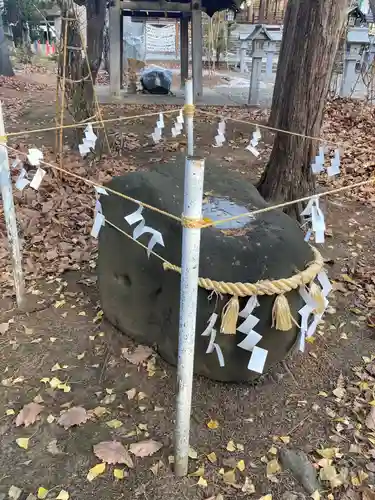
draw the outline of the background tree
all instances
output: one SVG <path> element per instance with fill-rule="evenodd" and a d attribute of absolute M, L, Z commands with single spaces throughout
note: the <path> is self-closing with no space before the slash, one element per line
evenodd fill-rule
<path fill-rule="evenodd" d="M 65 60 L 65 75 L 67 79 L 65 88 L 61 90 L 66 92 L 68 108 L 75 121 L 79 122 L 95 115 L 94 96 L 94 86 L 101 62 L 103 50 L 103 38 L 106 10 L 106 0 L 79 0 L 69 1 L 61 5 L 63 18 L 77 18 L 74 5 L 86 6 L 87 34 L 86 54 L 82 54 L 82 50 L 76 50 L 82 46 L 79 21 L 68 22 L 67 29 L 68 36 L 66 46 L 67 56 L 64 60 L 64 47 L 65 21 L 62 22 L 61 31 L 61 39 L 58 70 L 61 84 L 64 71 L 64 62 Z"/>
<path fill-rule="evenodd" d="M 308 136 L 319 137 L 322 125 L 324 108 L 335 58 L 348 7 L 348 0 L 329 1 L 325 0 L 288 0 L 284 24 L 283 36 L 276 77 L 270 122 L 273 126 Z M 268 200 L 272 199 L 278 202 L 292 200 L 311 193 L 314 187 L 311 171 L 311 161 L 316 152 L 317 146 L 316 142 L 303 137 L 277 132 L 270 158 L 258 186 L 259 192 Z M 301 207 L 293 206 L 292 212 L 296 215 Z"/>
<path fill-rule="evenodd" d="M 8 44 L 8 41 L 5 36 L 3 19 L 4 13 L 4 3 L 0 0 L 0 75 L 5 76 L 14 76 L 12 65 L 10 59 Z"/>

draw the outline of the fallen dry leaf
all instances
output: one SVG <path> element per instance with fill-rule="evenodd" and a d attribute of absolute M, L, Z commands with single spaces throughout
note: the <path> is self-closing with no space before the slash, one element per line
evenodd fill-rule
<path fill-rule="evenodd" d="M 140 442 L 130 444 L 129 451 L 138 457 L 143 457 L 150 456 L 157 452 L 158 450 L 162 448 L 162 444 L 158 442 L 151 439 L 151 440 L 140 441 Z"/>
<path fill-rule="evenodd" d="M 236 484 L 236 480 L 235 469 L 227 471 L 223 475 L 223 479 L 226 484 L 230 484 L 231 485 Z"/>
<path fill-rule="evenodd" d="M 32 402 L 25 405 L 17 416 L 15 423 L 16 427 L 23 425 L 26 427 L 33 424 L 37 419 L 38 416 L 41 412 L 44 407 L 37 403 Z"/>
<path fill-rule="evenodd" d="M 200 466 L 197 470 L 193 472 L 188 474 L 189 477 L 200 477 L 204 475 L 205 470 L 203 466 Z"/>
<path fill-rule="evenodd" d="M 19 488 L 13 485 L 9 488 L 8 495 L 10 500 L 18 500 L 22 493 L 22 489 Z"/>
<path fill-rule="evenodd" d="M 119 480 L 125 479 L 124 478 L 127 474 L 125 470 L 123 469 L 121 469 L 115 468 L 113 472 L 114 477 Z"/>
<path fill-rule="evenodd" d="M 123 424 L 120 420 L 114 419 L 113 420 L 106 422 L 106 425 L 111 428 L 116 429 L 122 426 Z"/>
<path fill-rule="evenodd" d="M 236 447 L 233 441 L 234 440 L 230 440 L 227 445 L 226 447 L 227 451 L 233 452 L 236 451 Z"/>
<path fill-rule="evenodd" d="M 133 388 L 131 389 L 127 391 L 126 390 L 126 394 L 128 398 L 128 400 L 132 400 L 136 395 L 136 390 L 137 389 Z"/>
<path fill-rule="evenodd" d="M 19 447 L 27 450 L 29 446 L 29 442 L 30 438 L 18 438 L 17 437 L 16 442 Z"/>
<path fill-rule="evenodd" d="M 116 441 L 105 441 L 94 445 L 93 449 L 96 456 L 104 462 L 110 464 L 126 464 L 130 469 L 134 467 L 133 461 L 128 452 L 125 448 L 120 442 Z"/>
<path fill-rule="evenodd" d="M 88 420 L 89 416 L 86 411 L 83 407 L 77 406 L 78 407 L 73 407 L 68 410 L 61 415 L 58 420 L 57 423 L 67 429 L 71 427 L 80 425 L 84 423 Z"/>
<path fill-rule="evenodd" d="M 205 488 L 208 486 L 207 480 L 202 477 L 200 477 L 197 483 L 197 485 L 202 487 Z"/>
<path fill-rule="evenodd" d="M 214 430 L 218 428 L 219 426 L 219 424 L 217 420 L 212 420 L 212 419 L 207 423 L 207 427 L 212 430 Z"/>
<path fill-rule="evenodd" d="M 245 477 L 245 482 L 241 489 L 242 492 L 249 494 L 255 493 L 255 487 L 254 485 L 248 477 Z"/>
<path fill-rule="evenodd" d="M 277 459 L 271 459 L 267 464 L 267 469 L 266 471 L 267 477 L 274 475 L 281 471 L 281 467 Z"/>
<path fill-rule="evenodd" d="M 162 461 L 160 460 L 154 464 L 150 467 L 151 472 L 156 476 L 163 467 L 164 465 Z"/>
<path fill-rule="evenodd" d="M 57 455 L 64 454 L 64 453 L 57 445 L 57 440 L 55 439 L 51 441 L 50 441 L 47 446 L 47 451 L 53 455 Z"/>
<path fill-rule="evenodd" d="M 37 497 L 39 500 L 43 500 L 47 497 L 49 490 L 43 487 L 39 487 L 37 493 Z"/>
<path fill-rule="evenodd" d="M 375 407 L 372 407 L 368 415 L 367 415 L 365 423 L 368 428 L 372 430 L 375 430 Z"/>
<path fill-rule="evenodd" d="M 69 500 L 70 495 L 69 494 L 66 490 L 61 490 L 56 498 L 56 500 Z"/>
<path fill-rule="evenodd" d="M 129 349 L 127 348 L 123 348 L 122 351 L 122 356 L 131 363 L 134 364 L 138 365 L 146 361 L 154 352 L 150 347 L 142 345 L 138 345 L 132 353 L 129 353 Z"/>
<path fill-rule="evenodd" d="M 212 463 L 216 463 L 217 461 L 217 457 L 215 452 L 212 452 L 207 455 L 207 459 Z"/>
<path fill-rule="evenodd" d="M 101 474 L 105 473 L 106 465 L 105 463 L 99 463 L 90 469 L 87 475 L 87 480 L 91 482 L 94 479 Z"/>

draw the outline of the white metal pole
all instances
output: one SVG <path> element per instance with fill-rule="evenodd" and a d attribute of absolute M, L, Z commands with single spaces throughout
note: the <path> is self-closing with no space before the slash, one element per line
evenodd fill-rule
<path fill-rule="evenodd" d="M 1 191 L 4 214 L 6 225 L 9 245 L 12 253 L 12 258 L 14 282 L 17 304 L 20 308 L 23 304 L 25 289 L 22 269 L 22 265 L 20 244 L 18 236 L 16 215 L 15 211 L 9 167 L 8 153 L 5 145 L 5 128 L 2 110 L 2 103 L 0 100 L 0 179 Z"/>
<path fill-rule="evenodd" d="M 178 392 L 177 397 L 177 411 L 175 437 L 175 472 L 178 477 L 187 475 L 188 465 L 189 437 L 192 392 L 197 305 L 201 228 L 183 227 L 182 240 L 182 249 L 180 303 L 179 337 L 178 354 L 177 383 Z M 183 214 L 189 221 L 202 219 L 202 209 L 204 174 L 204 159 L 196 157 L 188 156 L 186 160 L 184 190 L 184 209 Z"/>
<path fill-rule="evenodd" d="M 189 112 L 185 115 L 186 117 L 186 123 L 187 145 L 187 154 L 191 156 L 194 154 L 194 129 L 193 124 L 194 116 L 194 112 Z M 188 79 L 185 84 L 185 104 L 190 106 L 194 106 L 193 89 L 193 81 L 190 79 Z"/>

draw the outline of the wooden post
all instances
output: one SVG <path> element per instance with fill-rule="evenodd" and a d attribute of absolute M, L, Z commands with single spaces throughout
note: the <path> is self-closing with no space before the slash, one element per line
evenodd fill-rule
<path fill-rule="evenodd" d="M 202 69 L 203 47 L 202 42 L 203 38 L 201 0 L 193 0 L 192 5 L 192 74 L 194 94 L 194 101 L 203 96 Z"/>
<path fill-rule="evenodd" d="M 16 215 L 15 210 L 12 191 L 12 187 L 9 169 L 8 151 L 5 145 L 6 141 L 5 136 L 5 128 L 2 111 L 2 104 L 0 100 L 0 181 L 4 215 L 6 226 L 9 245 L 11 249 L 14 281 L 17 304 L 20 309 L 23 305 L 25 289 L 22 267 L 21 249 L 18 236 Z"/>
<path fill-rule="evenodd" d="M 189 20 L 187 16 L 185 18 L 184 14 L 181 14 L 180 25 L 180 70 L 181 88 L 185 88 L 185 83 L 188 78 L 189 62 L 189 41 L 188 37 L 189 25 Z"/>
<path fill-rule="evenodd" d="M 121 87 L 121 78 L 120 71 L 121 63 L 120 59 L 121 55 L 121 50 L 120 45 L 121 41 L 120 36 L 121 36 L 120 21 L 121 13 L 120 0 L 111 0 L 109 11 L 109 25 L 110 47 L 110 91 L 112 95 L 119 96 Z"/>

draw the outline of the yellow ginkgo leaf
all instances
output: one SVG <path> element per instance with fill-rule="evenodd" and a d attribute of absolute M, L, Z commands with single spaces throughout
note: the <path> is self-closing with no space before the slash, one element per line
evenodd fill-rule
<path fill-rule="evenodd" d="M 15 440 L 18 446 L 24 449 L 28 449 L 29 443 L 29 438 L 19 438 Z"/>
<path fill-rule="evenodd" d="M 39 487 L 38 490 L 37 494 L 37 498 L 41 500 L 45 499 L 49 491 L 49 490 L 43 487 Z"/>
<path fill-rule="evenodd" d="M 56 500 L 68 500 L 70 496 L 68 492 L 65 490 L 61 490 L 57 497 L 56 496 Z"/>
<path fill-rule="evenodd" d="M 55 371 L 61 370 L 62 368 L 59 363 L 55 363 L 51 369 L 52 372 Z"/>
<path fill-rule="evenodd" d="M 58 389 L 63 390 L 63 392 L 67 393 L 71 391 L 71 386 L 67 385 L 69 384 L 63 383 L 59 383 L 57 387 Z"/>
<path fill-rule="evenodd" d="M 217 459 L 216 453 L 215 452 L 211 452 L 211 453 L 207 455 L 207 459 L 212 463 L 216 463 Z"/>
<path fill-rule="evenodd" d="M 50 378 L 46 377 L 45 377 L 41 379 L 40 378 L 40 382 L 45 383 L 45 384 L 50 382 Z"/>
<path fill-rule="evenodd" d="M 116 429 L 122 426 L 123 424 L 122 422 L 116 419 L 114 419 L 107 422 L 106 423 L 107 426 L 111 428 Z"/>
<path fill-rule="evenodd" d="M 321 498 L 320 492 L 317 490 L 316 490 L 312 493 L 311 498 L 314 500 L 320 500 Z"/>
<path fill-rule="evenodd" d="M 198 458 L 198 454 L 196 450 L 194 448 L 190 447 L 189 448 L 188 455 L 190 459 L 196 460 Z M 139 425 L 138 427 L 140 428 Z"/>
<path fill-rule="evenodd" d="M 233 452 L 236 451 L 236 447 L 233 441 L 234 440 L 230 440 L 227 445 L 226 447 L 227 451 Z"/>
<path fill-rule="evenodd" d="M 101 474 L 105 472 L 106 466 L 106 464 L 104 463 L 99 463 L 89 470 L 88 474 L 87 475 L 87 480 L 91 482 L 94 479 Z"/>
<path fill-rule="evenodd" d="M 234 469 L 228 471 L 223 474 L 223 479 L 226 484 L 235 484 L 236 482 L 236 478 L 235 471 Z"/>
<path fill-rule="evenodd" d="M 53 377 L 50 381 L 49 379 L 49 383 L 51 387 L 51 388 L 55 389 L 56 388 L 61 384 L 62 384 L 61 379 L 60 381 L 57 377 Z"/>
<path fill-rule="evenodd" d="M 48 415 L 47 419 L 46 419 L 48 423 L 50 423 L 54 422 L 55 418 L 51 413 L 50 415 Z"/>
<path fill-rule="evenodd" d="M 237 469 L 241 471 L 242 473 L 245 469 L 245 463 L 243 459 L 242 458 L 239 462 L 238 460 L 237 466 L 236 464 Z"/>
<path fill-rule="evenodd" d="M 207 423 L 207 427 L 212 430 L 217 429 L 219 426 L 219 424 L 217 420 L 212 420 L 212 419 Z"/>
<path fill-rule="evenodd" d="M 259 500 L 272 500 L 272 496 L 271 494 L 267 494 L 267 495 L 261 497 Z"/>
<path fill-rule="evenodd" d="M 202 466 L 200 467 L 196 470 L 196 471 L 189 474 L 188 473 L 189 477 L 200 477 L 204 475 L 204 467 Z"/>
<path fill-rule="evenodd" d="M 7 409 L 6 411 L 6 415 L 8 416 L 13 415 L 15 414 L 15 410 L 13 409 Z"/>
<path fill-rule="evenodd" d="M 290 441 L 290 436 L 280 436 L 280 439 L 283 443 L 288 444 Z"/>
<path fill-rule="evenodd" d="M 125 475 L 124 469 L 121 469 L 115 468 L 113 472 L 114 477 L 119 480 L 124 479 Z"/>
<path fill-rule="evenodd" d="M 86 316 L 86 312 L 84 311 L 82 311 L 77 314 L 80 316 Z"/>
<path fill-rule="evenodd" d="M 207 480 L 202 477 L 200 477 L 197 483 L 197 485 L 198 485 L 204 488 L 208 486 Z"/>
<path fill-rule="evenodd" d="M 375 400 L 373 400 L 369 402 L 369 405 L 374 406 L 375 406 Z"/>

